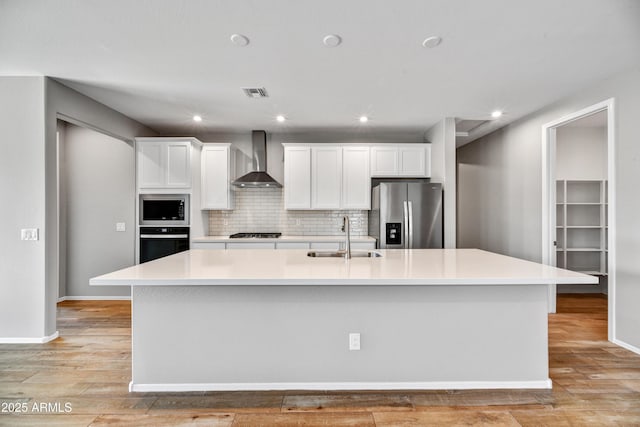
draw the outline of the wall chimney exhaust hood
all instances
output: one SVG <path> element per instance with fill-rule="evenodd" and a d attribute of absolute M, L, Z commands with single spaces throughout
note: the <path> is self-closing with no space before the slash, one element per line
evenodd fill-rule
<path fill-rule="evenodd" d="M 267 164 L 266 159 L 267 155 L 266 148 L 266 131 L 252 131 L 252 163 L 252 171 L 235 180 L 232 184 L 237 187 L 248 188 L 281 188 L 282 186 L 266 172 Z"/>

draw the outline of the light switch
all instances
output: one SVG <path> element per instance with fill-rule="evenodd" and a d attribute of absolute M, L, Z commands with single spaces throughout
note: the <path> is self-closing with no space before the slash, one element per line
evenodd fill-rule
<path fill-rule="evenodd" d="M 28 241 L 35 241 L 39 240 L 39 229 L 37 228 L 32 228 L 28 229 L 21 229 L 21 240 Z"/>
<path fill-rule="evenodd" d="M 125 232 L 126 230 L 126 224 L 123 222 L 120 222 L 116 223 L 116 231 L 119 232 Z"/>
<path fill-rule="evenodd" d="M 360 333 L 349 333 L 349 350 L 360 350 L 361 341 L 360 340 Z"/>

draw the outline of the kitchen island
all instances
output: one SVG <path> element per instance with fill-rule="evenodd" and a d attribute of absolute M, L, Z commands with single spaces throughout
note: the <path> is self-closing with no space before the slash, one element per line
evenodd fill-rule
<path fill-rule="evenodd" d="M 596 283 L 595 277 L 474 249 L 380 250 L 381 258 L 310 258 L 305 250 L 191 250 L 90 279 L 92 285 L 132 285 L 132 391 L 268 390 L 273 389 L 428 389 L 497 388 L 548 388 L 547 307 L 548 283 Z"/>

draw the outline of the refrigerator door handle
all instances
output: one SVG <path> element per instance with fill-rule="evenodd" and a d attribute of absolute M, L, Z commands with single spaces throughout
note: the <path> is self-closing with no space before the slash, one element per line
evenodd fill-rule
<path fill-rule="evenodd" d="M 413 216 L 412 201 L 408 201 L 408 245 L 409 249 L 413 249 Z"/>
<path fill-rule="evenodd" d="M 403 223 L 404 231 L 403 229 L 404 238 L 403 245 L 402 245 L 404 249 L 408 249 L 409 233 L 409 225 L 408 203 L 405 199 L 405 201 L 403 201 L 403 219 L 404 225 Z"/>

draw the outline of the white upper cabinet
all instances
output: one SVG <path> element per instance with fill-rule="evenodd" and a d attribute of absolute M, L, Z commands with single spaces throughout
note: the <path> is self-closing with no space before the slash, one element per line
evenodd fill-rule
<path fill-rule="evenodd" d="M 201 160 L 201 209 L 206 210 L 229 210 L 234 208 L 234 200 L 231 182 L 234 177 L 233 171 L 234 159 L 234 152 L 230 144 L 204 144 L 202 149 Z"/>
<path fill-rule="evenodd" d="M 431 144 L 395 144 L 389 145 L 371 146 L 371 177 L 430 177 L 431 173 L 430 168 L 430 158 Z"/>
<path fill-rule="evenodd" d="M 314 146 L 311 153 L 312 157 L 311 182 L 312 186 L 312 208 L 317 209 L 340 209 L 342 197 L 342 147 L 338 146 Z"/>
<path fill-rule="evenodd" d="M 285 209 L 311 209 L 311 150 L 310 146 L 294 145 L 292 146 L 285 146 L 284 151 L 284 201 Z"/>
<path fill-rule="evenodd" d="M 164 139 L 160 140 L 153 138 L 136 140 L 137 150 L 137 172 L 139 189 L 160 189 L 191 188 L 191 142 L 182 140 L 178 141 L 172 141 Z"/>
<path fill-rule="evenodd" d="M 370 209 L 370 155 L 368 146 L 351 146 L 320 144 L 285 144 L 285 166 L 284 187 L 285 209 L 335 210 L 340 209 Z"/>
<path fill-rule="evenodd" d="M 343 209 L 362 209 L 366 210 L 370 209 L 371 184 L 370 173 L 370 152 L 369 147 L 348 147 L 344 146 L 342 154 L 342 203 L 341 205 Z"/>
<path fill-rule="evenodd" d="M 395 146 L 374 146 L 370 148 L 371 158 L 371 176 L 398 176 L 398 171 L 399 160 L 398 157 L 398 148 Z"/>

